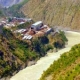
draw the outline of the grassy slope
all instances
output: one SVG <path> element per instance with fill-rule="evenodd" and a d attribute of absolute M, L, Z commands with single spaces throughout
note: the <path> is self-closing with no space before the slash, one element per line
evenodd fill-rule
<path fill-rule="evenodd" d="M 28 61 L 32 60 L 36 60 L 43 56 L 45 56 L 46 52 L 50 49 L 53 49 L 53 43 L 52 44 L 51 46 L 50 42 L 51 44 L 50 37 L 49 40 L 47 36 L 43 36 L 35 39 L 31 41 L 31 45 L 29 44 L 25 41 L 23 41 L 15 37 L 15 35 L 9 30 L 4 28 L 3 31 L 3 33 L 4 37 L 0 35 L 0 64 L 1 62 L 0 67 L 0 78 L 6 77 L 8 76 L 12 76 L 15 71 L 17 71 L 17 72 L 21 69 L 22 69 L 27 66 Z M 64 46 L 65 44 L 64 42 L 67 40 L 63 33 L 62 32 L 59 34 L 57 34 L 52 38 L 58 41 L 58 45 L 56 45 L 60 47 L 60 48 Z M 54 42 L 55 41 L 51 41 L 53 42 Z"/>
<path fill-rule="evenodd" d="M 76 29 L 76 30 L 80 29 L 79 26 L 80 28 L 80 19 L 79 21 L 80 15 L 80 0 L 33 0 L 35 1 L 31 0 L 23 6 L 22 11 L 25 15 L 27 15 L 32 18 L 36 21 L 38 20 L 42 20 L 46 23 L 52 26 L 61 26 L 69 28 Z"/>
<path fill-rule="evenodd" d="M 12 34 L 10 30 L 8 30 L 4 29 L 3 32 L 5 37 L 2 36 L 4 35 L 0 35 L 0 64 L 1 62 L 0 67 L 0 78 L 7 77 L 8 76 L 12 76 L 15 71 L 17 72 L 21 69 L 22 69 L 27 66 L 28 61 L 31 60 L 35 60 L 37 57 L 38 56 L 36 52 L 35 51 L 31 51 L 31 50 L 26 42 L 22 41 L 18 39 Z"/>
<path fill-rule="evenodd" d="M 3 29 L 4 36 L 5 36 L 9 43 L 9 50 L 16 56 L 20 59 L 25 62 L 26 61 L 36 57 L 38 55 L 33 51 L 31 51 L 29 46 L 28 43 L 21 40 L 17 39 L 13 33 L 9 30 L 7 29 Z M 13 43 L 14 43 L 14 44 L 13 45 Z"/>
<path fill-rule="evenodd" d="M 25 68 L 25 63 L 16 56 L 14 55 L 13 54 L 9 48 L 10 47 L 10 43 L 7 41 L 9 40 L 7 40 L 2 36 L 0 34 L 0 78 L 3 77 L 8 76 L 12 76 L 12 74 L 16 71 L 20 70 L 21 69 L 21 65 L 23 65 Z M 1 56 L 1 54 L 2 54 L 2 55 Z"/>
<path fill-rule="evenodd" d="M 73 46 L 70 51 L 65 53 L 62 55 L 61 54 L 61 58 L 54 62 L 47 70 L 47 71 L 44 72 L 40 80 L 49 80 L 47 79 L 52 80 L 74 80 L 78 79 L 79 80 L 80 78 L 80 44 Z"/>
<path fill-rule="evenodd" d="M 33 40 L 31 40 L 31 44 L 28 43 L 28 42 L 20 40 L 20 38 L 18 38 L 8 29 L 3 28 L 3 35 L 0 35 L 0 64 L 1 62 L 0 67 L 0 78 L 11 76 L 12 76 L 15 71 L 17 72 L 21 69 L 22 69 L 27 66 L 28 62 L 28 61 L 32 60 L 36 60 L 43 56 L 45 56 L 46 52 L 51 49 L 53 49 L 54 45 L 52 44 L 57 41 L 58 44 L 55 45 L 59 47 L 56 48 L 59 48 L 64 47 L 65 43 L 66 40 L 67 42 L 67 40 L 63 32 L 61 32 L 61 30 L 59 35 L 58 33 L 54 35 L 54 37 L 50 35 L 48 36 L 44 36 L 37 38 L 36 38 Z M 26 23 L 23 25 L 18 26 L 15 28 L 21 28 L 30 26 L 31 23 Z"/>

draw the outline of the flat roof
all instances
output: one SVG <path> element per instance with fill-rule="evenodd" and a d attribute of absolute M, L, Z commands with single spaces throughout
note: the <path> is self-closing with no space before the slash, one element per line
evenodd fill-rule
<path fill-rule="evenodd" d="M 28 36 L 25 36 L 21 39 L 30 39 L 28 40 L 32 39 L 32 36 L 31 35 L 26 35 Z"/>
<path fill-rule="evenodd" d="M 40 21 L 39 21 L 33 24 L 32 25 L 36 26 L 37 25 L 44 22 Z"/>

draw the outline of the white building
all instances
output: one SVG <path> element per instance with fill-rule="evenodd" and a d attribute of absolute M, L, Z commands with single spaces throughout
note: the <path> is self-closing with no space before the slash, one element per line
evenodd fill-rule
<path fill-rule="evenodd" d="M 43 27 L 43 22 L 41 21 L 39 21 L 31 25 L 31 29 L 37 30 L 41 29 L 42 25 Z"/>
<path fill-rule="evenodd" d="M 21 29 L 14 31 L 14 33 L 22 33 L 26 31 L 26 29 Z"/>

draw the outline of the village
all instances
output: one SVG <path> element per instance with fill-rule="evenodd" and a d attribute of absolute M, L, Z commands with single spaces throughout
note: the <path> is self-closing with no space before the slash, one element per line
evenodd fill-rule
<path fill-rule="evenodd" d="M 31 24 L 29 27 L 26 26 L 26 28 L 20 28 L 20 29 L 12 30 L 12 28 L 16 27 L 17 26 L 19 25 L 25 24 L 26 22 L 31 22 L 33 20 L 29 18 L 16 18 L 16 17 L 8 18 L 8 19 L 6 19 L 0 22 L 0 26 L 3 26 L 4 28 L 10 29 L 14 34 L 18 34 L 18 33 L 22 36 L 22 40 L 31 40 L 34 39 L 35 37 L 39 37 L 50 34 L 52 31 L 54 35 L 56 33 L 56 31 L 55 32 L 53 32 L 54 30 L 47 25 L 43 23 L 43 21 L 38 21 Z M 0 27 L 0 28 L 2 28 Z M 57 32 L 58 32 L 58 31 Z"/>
<path fill-rule="evenodd" d="M 32 24 L 30 28 L 28 29 L 22 29 L 14 31 L 15 32 L 21 33 L 21 35 L 23 35 L 22 41 L 23 40 L 27 39 L 25 40 L 31 40 L 33 38 L 42 36 L 46 34 L 48 34 L 53 30 L 46 25 L 44 25 L 42 21 L 38 21 L 38 22 Z"/>

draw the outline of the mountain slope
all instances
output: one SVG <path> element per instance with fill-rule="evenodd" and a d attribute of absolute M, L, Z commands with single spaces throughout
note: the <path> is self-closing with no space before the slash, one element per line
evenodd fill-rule
<path fill-rule="evenodd" d="M 30 0 L 21 0 L 23 1 L 18 4 L 13 5 L 8 8 L 4 8 L 4 11 L 5 15 L 10 17 L 11 16 L 12 16 L 15 17 L 13 16 L 18 17 L 25 17 L 25 16 L 22 12 L 21 10 L 20 12 L 20 9 L 23 5 L 29 1 Z M 15 0 L 15 1 L 16 1 L 17 0 Z"/>
<path fill-rule="evenodd" d="M 2 80 L 10 80 L 6 78 L 9 78 L 15 74 L 20 70 L 26 67 L 28 63 L 29 60 L 35 60 L 33 59 L 37 58 L 37 56 L 36 52 L 32 51 L 31 52 L 28 45 L 29 44 L 16 38 L 14 34 L 9 30 L 5 29 L 3 29 L 3 35 L 0 35 L 0 79 L 1 80 L 1 78 L 4 78 Z"/>
<path fill-rule="evenodd" d="M 15 4 L 17 4 L 21 2 L 22 1 L 24 0 L 0 0 L 0 4 L 4 7 L 9 7 Z"/>
<path fill-rule="evenodd" d="M 65 53 L 61 55 L 60 59 L 56 60 L 58 61 L 54 61 L 54 63 L 45 71 L 40 80 L 80 80 L 80 44 L 73 46 L 70 51 Z"/>
<path fill-rule="evenodd" d="M 55 34 L 53 38 L 51 37 L 50 39 L 50 36 L 44 36 L 33 39 L 30 41 L 22 41 L 21 38 L 17 37 L 16 34 L 14 34 L 8 29 L 3 28 L 3 32 L 1 36 L 0 34 L 0 64 L 1 62 L 0 66 L 0 80 L 1 80 L 1 78 L 8 77 L 10 77 L 14 75 L 14 71 L 15 73 L 24 68 L 27 67 L 27 66 L 29 62 L 29 61 L 33 61 L 35 63 L 32 64 L 36 63 L 34 61 L 36 61 L 41 57 L 46 55 L 47 51 L 54 48 L 54 47 L 59 48 L 63 48 L 65 45 L 65 41 L 66 43 L 67 39 L 64 34 L 64 33 L 60 31 L 60 33 Z M 56 44 L 53 44 L 54 43 Z"/>
<path fill-rule="evenodd" d="M 8 76 L 7 77 L 14 75 L 14 72 L 18 72 L 19 70 L 23 68 L 24 66 L 25 68 L 25 63 L 12 53 L 10 47 L 11 46 L 8 40 L 2 36 L 0 35 L 0 80 L 1 80 L 1 78 Z M 21 66 L 22 64 L 23 66 L 23 67 Z M 9 80 L 9 79 L 8 78 L 8 80 Z"/>
<path fill-rule="evenodd" d="M 25 15 L 27 15 L 32 18 L 36 21 L 38 20 L 42 20 L 46 23 L 52 26 L 62 26 L 60 27 L 64 26 L 62 27 L 67 27 L 67 29 L 69 28 L 70 30 L 70 28 L 74 30 L 77 29 L 75 30 L 80 30 L 80 0 L 33 0 L 35 1 L 31 0 L 23 6 L 21 10 Z"/>

